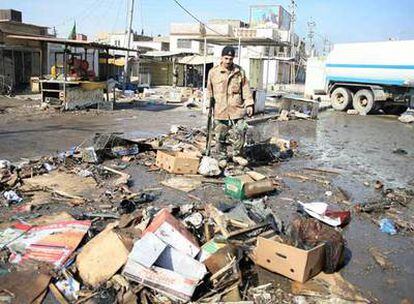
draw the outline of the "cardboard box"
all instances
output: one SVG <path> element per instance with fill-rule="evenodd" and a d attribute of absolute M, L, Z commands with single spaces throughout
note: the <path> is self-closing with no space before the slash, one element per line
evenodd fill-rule
<path fill-rule="evenodd" d="M 123 271 L 123 275 L 130 279 L 163 293 L 176 300 L 186 302 L 190 300 L 200 280 L 208 273 L 204 264 L 174 248 L 169 245 L 152 233 L 147 233 L 139 240 L 134 245 Z"/>
<path fill-rule="evenodd" d="M 200 160 L 199 158 L 193 155 L 188 153 L 180 152 L 164 151 L 159 150 L 157 151 L 156 164 L 157 166 L 171 173 L 180 174 L 197 174 Z"/>
<path fill-rule="evenodd" d="M 274 190 L 274 187 L 272 181 L 266 178 L 265 179 L 255 180 L 251 175 L 247 174 L 246 175 L 231 177 L 226 177 L 225 182 L 225 193 L 235 199 L 241 200 L 263 194 Z"/>
<path fill-rule="evenodd" d="M 268 239 L 258 236 L 257 245 L 253 253 L 253 258 L 256 264 L 264 268 L 287 277 L 291 279 L 302 283 L 316 275 L 321 271 L 324 263 L 324 244 L 319 245 L 309 250 L 305 250 L 281 243 L 274 239 Z"/>
<path fill-rule="evenodd" d="M 199 281 L 200 280 L 188 278 L 168 269 L 161 268 L 153 265 L 150 269 L 143 266 L 131 259 L 129 259 L 126 264 L 123 271 L 124 276 L 130 279 L 167 295 L 173 299 L 179 301 L 188 302 L 191 298 Z"/>
<path fill-rule="evenodd" d="M 163 209 L 158 213 L 144 232 L 143 236 L 148 233 L 152 233 L 164 242 L 182 252 L 194 258 L 200 252 L 200 248 L 195 238 L 186 228 L 182 223 L 169 213 L 167 209 Z"/>

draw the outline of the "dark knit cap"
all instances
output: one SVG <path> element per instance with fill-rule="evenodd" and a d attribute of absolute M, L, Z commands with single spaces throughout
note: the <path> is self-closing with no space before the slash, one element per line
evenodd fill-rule
<path fill-rule="evenodd" d="M 231 46 L 225 46 L 222 51 L 222 56 L 230 56 L 235 57 L 235 48 Z"/>

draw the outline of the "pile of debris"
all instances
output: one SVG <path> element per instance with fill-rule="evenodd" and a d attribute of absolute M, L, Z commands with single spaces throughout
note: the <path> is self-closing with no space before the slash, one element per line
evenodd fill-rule
<path fill-rule="evenodd" d="M 228 302 L 273 303 L 303 303 L 304 299 L 333 298 L 367 302 L 354 287 L 341 278 L 336 271 L 343 266 L 345 245 L 340 228 L 349 222 L 350 214 L 322 204 L 299 204 L 300 212 L 288 223 L 284 223 L 270 207 L 266 195 L 278 193 L 280 179 L 257 172 L 246 166 L 236 166 L 224 172 L 215 164 L 213 158 L 203 157 L 201 152 L 205 144 L 205 130 L 173 127 L 170 134 L 162 137 L 138 140 L 125 139 L 119 134 L 97 134 L 92 140 L 59 155 L 15 164 L 0 160 L 0 188 L 3 206 L 2 221 L 0 228 L 0 300 L 9 303 L 41 303 L 45 298 L 64 303 L 170 303 L 196 301 L 200 303 Z M 158 200 L 157 189 L 135 193 L 131 191 L 131 176 L 122 171 L 133 164 L 146 166 L 148 171 L 163 170 L 175 175 L 161 183 L 187 192 L 199 186 L 206 180 L 223 186 L 223 192 L 232 202 L 213 204 L 196 198 L 196 203 L 178 204 Z M 272 156 L 267 162 L 274 162 L 293 155 L 294 142 L 271 139 L 266 143 L 253 144 Z M 258 284 L 257 275 L 259 267 L 292 280 L 292 290 L 286 290 L 275 284 Z M 321 287 L 310 293 L 305 283 L 308 279 L 312 283 L 310 288 Z M 65 206 L 65 210 L 57 210 L 54 203 Z M 255 160 L 255 153 L 251 153 L 250 162 Z"/>
<path fill-rule="evenodd" d="M 412 234 L 414 231 L 414 225 L 412 222 L 412 209 L 414 205 L 414 190 L 399 188 L 394 189 L 390 188 L 385 188 L 382 182 L 376 180 L 375 187 L 379 193 L 379 198 L 368 202 L 364 204 L 359 204 L 355 206 L 357 212 L 365 213 L 370 215 L 370 219 L 380 227 L 381 231 L 392 235 L 398 232 L 408 234 Z"/>

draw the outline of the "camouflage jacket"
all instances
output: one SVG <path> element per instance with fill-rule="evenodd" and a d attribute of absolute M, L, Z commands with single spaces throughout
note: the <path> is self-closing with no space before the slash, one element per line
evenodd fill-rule
<path fill-rule="evenodd" d="M 245 107 L 254 105 L 254 103 L 247 78 L 246 78 L 245 73 L 240 66 L 234 65 L 233 70 L 229 71 L 220 64 L 214 67 L 209 71 L 207 88 L 208 90 L 208 98 L 213 97 L 215 98 L 214 118 L 220 120 L 230 120 L 242 118 L 246 115 Z"/>

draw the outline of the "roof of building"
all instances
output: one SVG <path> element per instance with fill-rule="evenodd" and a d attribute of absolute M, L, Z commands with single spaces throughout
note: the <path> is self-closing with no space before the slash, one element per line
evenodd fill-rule
<path fill-rule="evenodd" d="M 0 23 L 8 23 L 16 25 L 20 25 L 34 27 L 45 29 L 49 28 L 46 26 L 41 26 L 33 24 L 25 23 L 12 20 L 6 19 L 0 19 Z"/>
<path fill-rule="evenodd" d="M 283 46 L 288 45 L 288 43 L 273 39 L 269 38 L 247 37 L 240 37 L 240 44 L 243 46 Z M 233 37 L 229 37 L 220 36 L 216 37 L 207 37 L 207 42 L 211 44 L 222 45 L 229 45 L 227 44 L 237 45 L 239 42 L 239 38 Z M 203 42 L 205 38 L 201 37 L 193 37 L 192 40 Z"/>
<path fill-rule="evenodd" d="M 14 39 L 33 41 L 41 41 L 49 43 L 59 44 L 76 47 L 92 48 L 99 49 L 106 49 L 138 52 L 142 50 L 138 49 L 130 49 L 122 47 L 115 46 L 89 41 L 73 40 L 69 39 L 52 37 L 42 36 L 38 36 L 16 35 L 8 35 L 7 38 Z"/>
<path fill-rule="evenodd" d="M 183 56 L 191 54 L 195 54 L 191 52 L 187 52 L 175 51 L 177 52 L 169 51 L 150 51 L 140 55 L 143 57 L 166 57 L 181 56 L 179 55 Z"/>

